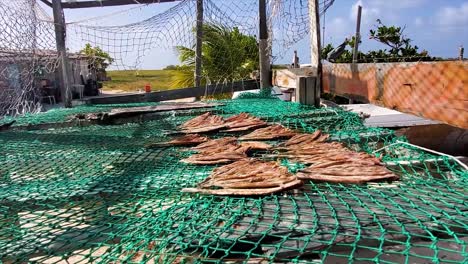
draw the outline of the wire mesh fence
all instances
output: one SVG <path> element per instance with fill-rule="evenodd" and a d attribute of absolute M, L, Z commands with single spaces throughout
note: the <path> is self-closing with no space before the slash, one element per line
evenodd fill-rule
<path fill-rule="evenodd" d="M 365 127 L 359 116 L 341 109 L 315 108 L 257 95 L 244 95 L 241 99 L 220 101 L 221 105 L 208 109 L 168 112 L 129 122 L 105 124 L 76 121 L 76 115 L 106 113 L 115 108 L 159 105 L 155 103 L 96 106 L 81 106 L 71 109 L 57 109 L 37 114 L 45 97 L 39 88 L 50 84 L 39 84 L 42 78 L 55 74 L 59 65 L 55 45 L 54 25 L 47 13 L 32 0 L 10 1 L 0 0 L 0 116 L 26 114 L 19 118 L 7 117 L 0 120 L 0 125 L 15 120 L 12 129 L 0 132 L 0 263 L 119 263 L 291 262 L 295 263 L 318 262 L 344 263 L 351 262 L 400 263 L 428 262 L 463 263 L 468 261 L 467 244 L 467 170 L 451 157 L 432 154 L 407 144 L 405 138 L 397 137 L 392 130 Z M 146 144 L 166 141 L 173 138 L 178 125 L 206 111 L 226 117 L 245 112 L 271 123 L 279 123 L 297 131 L 311 133 L 319 129 L 331 135 L 331 140 L 343 143 L 350 149 L 381 157 L 387 168 L 400 177 L 398 181 L 363 184 L 359 185 L 306 182 L 304 187 L 272 195 L 255 197 L 225 197 L 183 193 L 181 189 L 194 187 L 218 166 L 194 166 L 179 161 L 192 155 L 187 149 L 179 147 L 146 148 Z M 150 49 L 177 49 L 184 65 L 182 80 L 193 83 L 196 10 L 194 1 L 181 1 L 166 11 L 127 25 L 102 26 L 102 17 L 67 24 L 67 43 L 71 52 L 78 53 L 87 43 L 109 54 L 116 69 L 138 69 Z M 212 56 L 204 58 L 203 84 L 220 83 L 251 78 L 250 73 L 257 70 L 257 1 L 205 1 L 205 31 L 211 41 L 204 43 L 203 52 Z M 271 54 L 273 61 L 308 34 L 308 18 L 307 1 L 294 0 L 272 1 L 268 3 Z M 94 53 L 77 55 L 71 63 L 77 78 L 106 60 Z M 276 161 L 293 173 L 305 165 L 285 158 Z M 129 11 L 137 13 L 154 5 L 143 5 Z M 323 11 L 334 2 L 329 0 L 320 2 Z M 233 135 L 228 133 L 214 133 L 209 136 L 215 138 Z M 266 160 L 273 159 L 260 152 L 254 158 Z M 343 69 L 343 79 L 351 79 Z"/>
<path fill-rule="evenodd" d="M 139 70 L 145 60 L 155 59 L 148 54 L 155 51 L 176 52 L 180 60 L 171 87 L 193 87 L 196 55 L 195 51 L 196 35 L 195 28 L 197 20 L 196 0 L 176 1 L 167 11 L 158 12 L 160 4 L 139 5 L 123 11 L 78 21 L 66 21 L 66 46 L 70 62 L 69 78 L 72 85 L 85 85 L 88 78 L 94 79 L 102 77 L 105 68 L 109 67 L 120 70 Z M 58 101 L 61 95 L 60 87 L 59 60 L 56 50 L 54 20 L 50 12 L 46 10 L 35 0 L 8 1 L 2 0 L 0 4 L 0 35 L 0 70 L 1 76 L 0 105 L 0 116 L 21 114 L 41 111 L 41 101 Z M 259 29 L 258 2 L 253 0 L 232 1 L 216 0 L 203 0 L 204 18 L 202 49 L 202 85 L 233 82 L 257 77 L 255 73 L 259 69 L 258 33 Z M 299 0 L 272 0 L 267 2 L 269 37 L 269 55 L 273 58 L 273 62 L 285 55 L 287 50 L 293 45 L 306 37 L 309 31 L 308 20 L 308 2 Z M 126 24 L 120 23 L 121 17 L 130 14 L 134 14 L 137 18 Z M 333 4 L 333 0 L 322 0 L 320 6 L 322 13 Z"/>
<path fill-rule="evenodd" d="M 0 211 L 0 260 L 6 263 L 111 263 L 151 263 L 298 262 L 319 262 L 346 263 L 350 262 L 403 263 L 426 262 L 462 263 L 467 261 L 467 171 L 452 158 L 432 154 L 404 144 L 405 138 L 397 137 L 391 130 L 364 127 L 358 115 L 338 109 L 317 109 L 275 99 L 259 97 L 224 101 L 214 108 L 185 112 L 167 112 L 144 122 L 106 125 L 75 126 L 43 130 L 15 130 L 0 132 Z M 349 148 L 382 157 L 388 169 L 400 176 L 398 181 L 356 185 L 307 182 L 303 188 L 263 197 L 226 197 L 182 193 L 181 189 L 194 186 L 210 174 L 216 166 L 198 166 L 181 163 L 191 153 L 182 147 L 144 148 L 147 143 L 161 142 L 173 138 L 178 125 L 207 110 L 226 117 L 246 111 L 271 123 L 279 123 L 301 132 L 312 132 L 319 129 L 330 134 L 333 141 L 342 142 Z M 24 118 L 16 124 L 18 129 L 28 123 L 62 122 L 75 113 L 65 109 Z M 80 113 L 107 111 L 114 106 L 102 107 L 82 107 Z M 293 173 L 300 165 L 286 159 L 280 162 Z M 215 133 L 209 137 L 221 137 L 229 134 Z"/>
<path fill-rule="evenodd" d="M 50 23 L 42 21 L 42 15 L 37 12 L 35 1 L 23 0 L 18 1 L 0 1 L 0 55 L 0 116 L 9 115 L 15 115 L 40 111 L 40 99 L 41 95 L 36 86 L 37 82 L 36 78 L 39 78 L 47 72 L 52 72 L 58 67 L 57 58 L 57 54 L 55 51 L 55 40 L 53 28 Z"/>

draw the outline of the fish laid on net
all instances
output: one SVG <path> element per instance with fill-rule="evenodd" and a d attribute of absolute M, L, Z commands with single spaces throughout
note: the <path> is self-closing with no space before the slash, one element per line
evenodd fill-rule
<path fill-rule="evenodd" d="M 329 135 L 327 134 L 322 134 L 321 130 L 316 130 L 314 133 L 310 134 L 298 134 L 291 138 L 287 141 L 278 145 L 279 149 L 283 148 L 288 149 L 302 148 L 310 144 L 316 143 L 319 142 L 324 142 L 329 139 Z"/>
<path fill-rule="evenodd" d="M 234 137 L 224 137 L 222 138 L 216 139 L 212 139 L 204 143 L 198 145 L 194 147 L 192 147 L 192 150 L 194 150 L 198 152 L 198 153 L 202 153 L 207 152 L 205 153 L 213 152 L 218 148 L 223 149 L 226 147 L 224 146 L 232 145 L 236 145 L 238 140 Z"/>
<path fill-rule="evenodd" d="M 299 134 L 279 146 L 278 150 L 284 150 L 286 151 L 276 156 L 281 157 L 307 164 L 312 164 L 311 166 L 300 171 L 297 175 L 300 179 L 307 180 L 322 181 L 340 183 L 362 183 L 370 181 L 383 180 L 395 180 L 399 178 L 397 175 L 387 169 L 378 158 L 366 153 L 362 153 L 353 151 L 336 142 L 328 143 L 323 142 L 328 139 L 329 135 L 320 133 L 322 132 L 318 130 L 311 134 Z"/>
<path fill-rule="evenodd" d="M 356 161 L 343 159 L 338 161 L 329 162 L 328 164 L 321 164 L 318 166 L 312 166 L 300 171 L 297 175 L 298 179 L 338 183 L 352 183 L 357 184 L 371 181 L 386 180 L 395 180 L 399 178 L 398 176 L 381 165 L 371 165 L 354 162 Z"/>
<path fill-rule="evenodd" d="M 267 123 L 259 118 L 250 115 L 246 113 L 242 113 L 237 115 L 232 116 L 224 120 L 221 116 L 214 115 L 208 112 L 202 115 L 196 117 L 186 122 L 180 126 L 182 133 L 203 133 L 216 131 L 225 128 L 222 132 L 237 132 L 246 131 L 257 128 L 263 127 L 268 125 Z"/>
<path fill-rule="evenodd" d="M 207 137 L 201 136 L 197 134 L 190 134 L 179 137 L 178 137 L 170 141 L 165 142 L 153 143 L 146 145 L 147 148 L 159 147 L 174 146 L 186 146 L 197 145 L 208 141 L 210 139 Z"/>
<path fill-rule="evenodd" d="M 255 141 L 246 141 L 238 143 L 237 137 L 222 137 L 224 138 L 212 139 L 207 141 L 196 146 L 190 149 L 197 151 L 198 153 L 211 152 L 218 148 L 221 149 L 225 149 L 225 146 L 230 145 L 238 145 L 242 146 L 247 147 L 251 150 L 267 150 L 273 148 L 273 146 L 269 144 L 263 142 Z"/>
<path fill-rule="evenodd" d="M 255 141 L 243 141 L 245 142 L 241 142 L 240 145 L 243 146 L 249 147 L 250 150 L 268 150 L 273 148 L 273 146 L 269 144 L 263 142 Z"/>
<path fill-rule="evenodd" d="M 287 168 L 281 166 L 274 162 L 265 162 L 254 159 L 243 160 L 227 165 L 215 169 L 210 176 L 200 183 L 197 188 L 187 188 L 181 191 L 186 192 L 219 195 L 238 195 L 242 196 L 257 195 L 266 195 L 301 186 L 303 181 L 297 179 L 293 174 L 289 173 Z"/>
<path fill-rule="evenodd" d="M 264 150 L 272 149 L 272 146 L 263 142 L 252 141 L 239 143 L 236 137 L 225 137 L 217 139 L 213 139 L 191 148 L 191 149 L 199 153 L 185 159 L 181 160 L 181 162 L 192 164 L 207 165 L 228 163 L 247 158 L 247 154 L 249 151 Z"/>
<path fill-rule="evenodd" d="M 209 112 L 205 113 L 192 119 L 180 125 L 181 131 L 183 133 L 205 133 L 219 130 L 219 129 L 227 127 L 222 117 L 213 114 Z"/>
<path fill-rule="evenodd" d="M 199 149 L 200 153 L 193 155 L 188 158 L 181 160 L 181 162 L 191 164 L 204 165 L 223 164 L 232 162 L 240 160 L 247 158 L 247 152 L 251 148 L 248 146 L 243 146 L 236 143 L 229 143 L 229 138 L 224 141 L 228 144 L 218 144 L 223 141 L 217 141 L 218 143 L 210 146 Z"/>
<path fill-rule="evenodd" d="M 226 122 L 227 129 L 221 132 L 236 132 L 247 131 L 249 130 L 267 126 L 267 122 L 264 121 L 259 118 L 253 116 L 246 113 L 241 113 L 241 114 L 230 117 L 225 120 Z"/>
<path fill-rule="evenodd" d="M 204 189 L 196 185 L 212 173 L 212 166 L 189 166 L 178 163 L 181 148 L 144 149 L 146 143 L 167 141 L 166 132 L 187 120 L 187 113 L 161 116 L 139 123 L 62 127 L 60 123 L 55 129 L 9 130 L 0 132 L 0 263 L 234 263 L 350 263 L 468 263 L 467 170 L 453 158 L 434 154 L 406 144 L 395 143 L 396 136 L 393 130 L 365 127 L 356 114 L 337 109 L 315 109 L 274 99 L 242 99 L 228 101 L 216 111 L 228 116 L 236 115 L 246 111 L 269 122 L 277 122 L 299 131 L 312 133 L 318 129 L 330 134 L 333 140 L 327 148 L 331 153 L 342 144 L 368 153 L 379 152 L 386 164 L 392 164 L 391 170 L 402 177 L 396 184 L 383 181 L 364 185 L 305 182 L 299 191 L 288 191 L 257 197 L 246 194 L 225 196 L 196 195 L 180 192 L 185 187 Z M 109 112 L 110 108 L 154 105 L 146 103 L 114 106 L 82 106 L 70 109 L 62 109 L 16 118 L 18 126 L 49 124 L 63 122 L 73 113 Z M 318 160 L 311 164 L 316 170 L 333 164 Z M 352 164 L 359 162 L 371 164 L 380 163 L 378 159 L 354 159 Z M 289 161 L 281 163 L 295 171 L 303 168 Z M 248 193 L 251 189 L 228 189 Z M 282 141 L 264 142 L 276 146 Z M 199 115 L 200 111 L 194 111 L 191 117 Z M 0 123 L 12 121 L 3 119 Z M 333 153 L 328 159 L 338 155 Z"/>
<path fill-rule="evenodd" d="M 239 140 L 270 140 L 282 138 L 290 138 L 296 135 L 296 132 L 281 125 L 272 125 L 274 126 L 270 126 L 263 128 L 258 129 L 249 134 L 246 135 L 239 138 Z"/>

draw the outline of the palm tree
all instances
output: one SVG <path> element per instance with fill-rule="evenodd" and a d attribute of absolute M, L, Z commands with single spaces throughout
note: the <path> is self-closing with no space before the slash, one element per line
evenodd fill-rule
<path fill-rule="evenodd" d="M 224 26 L 212 24 L 204 24 L 203 29 L 202 56 L 202 74 L 204 83 L 229 82 L 248 78 L 253 71 L 257 70 L 259 65 L 258 58 L 258 47 L 255 37 L 246 35 L 241 33 L 238 28 L 230 29 Z M 179 45 L 176 49 L 179 55 L 179 59 L 183 66 L 179 67 L 179 72 L 173 85 L 179 87 L 186 87 L 191 86 L 194 82 L 195 56 L 195 47 L 190 48 Z"/>

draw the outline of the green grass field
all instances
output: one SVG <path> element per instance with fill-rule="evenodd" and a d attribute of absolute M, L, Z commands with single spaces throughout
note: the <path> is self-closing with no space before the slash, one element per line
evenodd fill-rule
<path fill-rule="evenodd" d="M 104 82 L 103 87 L 103 91 L 122 92 L 135 92 L 139 90 L 144 90 L 145 85 L 150 84 L 153 91 L 159 91 L 173 89 L 172 84 L 176 75 L 176 71 L 172 70 L 145 70 L 135 71 L 125 70 L 123 71 L 107 71 L 107 76 L 111 78 L 111 81 Z"/>

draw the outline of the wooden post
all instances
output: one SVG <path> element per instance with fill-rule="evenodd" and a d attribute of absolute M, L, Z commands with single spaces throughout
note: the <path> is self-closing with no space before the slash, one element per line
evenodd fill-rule
<path fill-rule="evenodd" d="M 70 85 L 69 76 L 69 65 L 67 56 L 66 47 L 65 37 L 66 35 L 65 20 L 61 4 L 61 0 L 53 0 L 52 4 L 53 6 L 53 10 L 55 29 L 57 50 L 60 61 L 60 65 L 59 69 L 60 73 L 60 84 L 62 100 L 66 108 L 72 107 L 72 101 Z"/>
<path fill-rule="evenodd" d="M 300 102 L 301 104 L 312 105 L 316 107 L 320 107 L 320 91 L 318 88 L 318 81 L 316 76 L 311 77 L 309 76 L 298 76 L 296 79 L 296 101 Z"/>
<path fill-rule="evenodd" d="M 353 52 L 353 64 L 356 64 L 358 61 L 358 50 L 360 39 L 361 38 L 360 35 L 361 17 L 362 8 L 359 4 L 358 8 L 357 19 L 356 27 L 355 40 Z"/>
<path fill-rule="evenodd" d="M 322 47 L 325 47 L 325 30 L 326 14 L 326 6 L 327 2 L 325 1 L 323 1 L 323 18 L 322 23 L 323 21 L 322 28 Z"/>
<path fill-rule="evenodd" d="M 197 12 L 196 33 L 196 55 L 195 76 L 195 87 L 201 87 L 202 69 L 202 53 L 203 31 L 203 21 L 204 17 L 203 0 L 198 0 L 196 1 L 197 7 Z"/>
<path fill-rule="evenodd" d="M 292 66 L 292 68 L 300 68 L 299 59 L 299 57 L 297 55 L 297 50 L 295 50 L 294 53 L 293 61 Z"/>
<path fill-rule="evenodd" d="M 298 85 L 296 88 L 296 100 L 302 104 L 311 105 L 318 107 L 320 106 L 321 80 L 322 76 L 322 68 L 320 54 L 321 47 L 320 36 L 319 7 L 318 0 L 309 0 L 310 41 L 311 43 L 311 66 L 313 70 L 313 77 L 309 77 L 303 80 L 298 80 Z"/>
<path fill-rule="evenodd" d="M 266 0 L 259 0 L 259 49 L 260 81 L 260 87 L 263 88 L 271 87 L 270 68 L 270 60 L 268 48 L 268 28 L 267 23 L 266 4 Z"/>
<path fill-rule="evenodd" d="M 461 45 L 459 48 L 459 60 L 462 61 L 464 60 L 464 47 Z"/>

